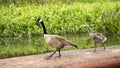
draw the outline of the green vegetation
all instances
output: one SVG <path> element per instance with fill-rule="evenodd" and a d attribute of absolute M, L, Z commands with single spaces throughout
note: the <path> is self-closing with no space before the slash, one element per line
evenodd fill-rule
<path fill-rule="evenodd" d="M 87 33 L 87 30 L 82 26 L 87 24 L 90 25 L 95 32 L 102 32 L 108 36 L 109 40 L 108 39 L 107 45 L 116 45 L 120 44 L 119 40 L 120 28 L 120 1 L 118 0 L 93 0 L 88 0 L 90 1 L 84 0 L 66 0 L 68 1 L 60 0 L 48 0 L 50 1 L 44 0 L 0 0 L 0 36 L 3 37 L 16 37 L 20 39 L 2 38 L 0 38 L 0 58 L 4 58 L 16 56 L 34 54 L 43 53 L 52 51 L 53 49 L 45 44 L 42 36 L 43 32 L 41 25 L 40 27 L 39 27 L 35 25 L 35 20 L 39 17 L 41 17 L 44 21 L 47 28 L 48 33 L 53 34 L 58 34 L 63 36 L 78 44 L 79 48 L 89 48 L 93 47 L 93 43 L 87 38 L 89 38 L 87 34 L 87 36 L 82 35 L 83 33 Z M 115 36 L 112 38 L 107 35 L 111 34 L 119 34 L 116 36 Z M 39 39 L 34 36 L 38 35 L 39 35 L 40 38 Z M 21 37 L 27 38 L 26 37 L 29 39 L 21 39 Z M 74 48 L 67 48 L 69 49 L 65 49 L 65 50 L 72 49 Z M 34 37 L 36 38 L 34 40 L 33 36 Z M 78 34 L 77 36 L 75 35 Z M 113 39 L 115 40 L 110 40 Z"/>
<path fill-rule="evenodd" d="M 52 3 L 56 3 L 60 2 L 70 4 L 68 3 L 78 2 L 89 3 L 102 2 L 115 2 L 120 0 L 0 0 L 0 4 L 9 4 L 13 3 L 17 5 L 26 4 L 32 4 L 36 3 L 37 4 L 41 4 Z"/>
<path fill-rule="evenodd" d="M 86 24 L 88 24 L 96 31 L 107 33 L 120 33 L 120 27 L 119 29 L 120 23 L 120 2 L 112 2 L 94 3 L 81 3 L 77 2 L 70 4 L 62 3 L 60 2 L 56 4 L 46 4 L 40 5 L 42 4 L 35 5 L 37 4 L 26 5 L 22 5 L 18 6 L 13 4 L 7 5 L 8 6 L 2 5 L 0 7 L 0 36 L 29 36 L 38 34 L 42 34 L 42 29 L 38 27 L 33 23 L 35 23 L 35 19 L 39 17 L 42 17 L 44 21 L 46 26 L 47 26 L 47 31 L 48 29 L 49 33 L 59 33 L 57 34 L 64 33 L 77 33 L 86 32 L 86 31 L 82 26 Z"/>

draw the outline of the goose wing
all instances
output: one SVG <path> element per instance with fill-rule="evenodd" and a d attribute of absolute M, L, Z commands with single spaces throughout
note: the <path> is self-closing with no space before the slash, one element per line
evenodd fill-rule
<path fill-rule="evenodd" d="M 93 33 L 92 39 L 96 41 L 97 42 L 103 41 L 106 37 L 101 33 Z"/>
<path fill-rule="evenodd" d="M 71 45 L 75 45 L 75 44 L 61 36 L 55 35 L 55 37 L 54 35 L 55 39 L 62 43 L 64 46 Z"/>

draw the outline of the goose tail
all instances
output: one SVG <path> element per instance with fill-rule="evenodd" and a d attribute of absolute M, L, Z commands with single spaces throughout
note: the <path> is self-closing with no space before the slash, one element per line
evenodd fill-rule
<path fill-rule="evenodd" d="M 102 42 L 105 42 L 107 40 L 106 36 Z"/>

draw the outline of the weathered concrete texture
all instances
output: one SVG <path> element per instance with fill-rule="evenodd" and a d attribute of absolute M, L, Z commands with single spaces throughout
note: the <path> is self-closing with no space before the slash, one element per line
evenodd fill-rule
<path fill-rule="evenodd" d="M 115 46 L 106 47 L 108 48 L 104 51 L 103 48 L 97 48 L 97 51 L 95 52 L 93 52 L 93 49 L 82 49 L 76 50 L 62 51 L 61 54 L 62 54 L 61 58 L 59 58 L 55 57 L 59 54 L 57 54 L 51 58 L 46 60 L 44 57 L 50 54 L 50 53 L 35 55 L 34 55 L 19 57 L 5 59 L 1 59 L 0 62 L 0 68 L 99 68 L 97 67 L 102 68 L 115 68 L 119 67 L 120 68 L 120 45 L 117 45 Z"/>

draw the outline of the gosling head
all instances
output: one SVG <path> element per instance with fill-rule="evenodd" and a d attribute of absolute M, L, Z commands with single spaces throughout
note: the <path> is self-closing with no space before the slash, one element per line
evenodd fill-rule
<path fill-rule="evenodd" d="M 44 21 L 40 18 L 38 18 L 35 23 L 37 24 L 35 25 L 40 25 L 38 24 L 43 22 Z"/>
<path fill-rule="evenodd" d="M 88 25 L 84 25 L 85 28 L 90 28 L 90 26 Z"/>

